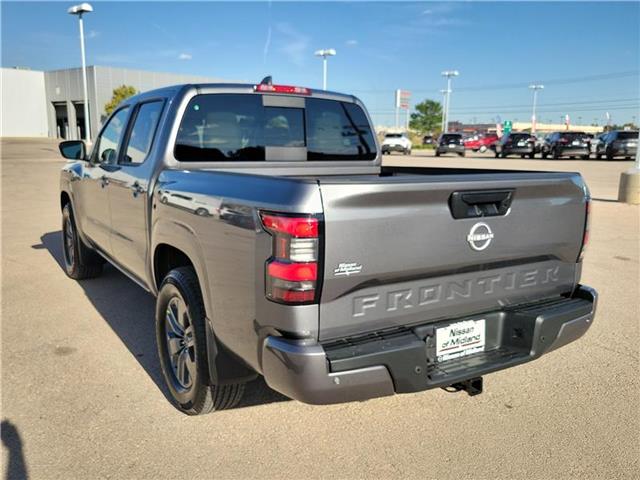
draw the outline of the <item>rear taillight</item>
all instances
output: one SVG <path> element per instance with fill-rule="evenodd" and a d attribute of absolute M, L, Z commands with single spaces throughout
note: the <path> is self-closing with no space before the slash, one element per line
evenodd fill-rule
<path fill-rule="evenodd" d="M 273 236 L 272 255 L 266 264 L 266 297 L 275 302 L 290 304 L 298 304 L 317 303 L 319 268 L 320 238 L 320 231 L 321 221 L 317 216 L 305 215 L 290 215 L 262 212 L 260 217 L 265 230 Z"/>
<path fill-rule="evenodd" d="M 589 239 L 590 210 L 590 199 L 587 199 L 585 203 L 585 219 L 583 236 L 581 248 L 580 253 L 578 258 L 578 262 L 582 261 L 584 256 Z"/>

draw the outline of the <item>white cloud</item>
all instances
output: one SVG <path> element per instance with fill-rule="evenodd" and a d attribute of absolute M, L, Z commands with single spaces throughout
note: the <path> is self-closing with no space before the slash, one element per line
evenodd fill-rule
<path fill-rule="evenodd" d="M 351 40 L 348 40 L 344 43 L 348 46 L 356 46 L 358 45 L 358 41 L 354 39 L 349 39 Z"/>
<path fill-rule="evenodd" d="M 192 59 L 192 55 L 188 53 L 183 52 L 179 54 L 177 58 L 180 60 L 190 60 Z"/>

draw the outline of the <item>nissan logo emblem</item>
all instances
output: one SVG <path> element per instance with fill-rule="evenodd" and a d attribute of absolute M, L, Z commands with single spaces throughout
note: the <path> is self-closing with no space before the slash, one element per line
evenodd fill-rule
<path fill-rule="evenodd" d="M 481 251 L 485 249 L 489 246 L 491 242 L 494 237 L 494 234 L 486 223 L 481 222 L 474 224 L 467 236 L 467 240 L 471 248 L 476 251 Z"/>

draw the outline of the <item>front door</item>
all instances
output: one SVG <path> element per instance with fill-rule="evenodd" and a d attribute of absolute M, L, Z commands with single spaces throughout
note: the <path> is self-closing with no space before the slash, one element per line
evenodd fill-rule
<path fill-rule="evenodd" d="M 81 229 L 89 239 L 105 253 L 111 254 L 110 236 L 111 222 L 109 199 L 109 176 L 114 169 L 118 168 L 117 163 L 118 151 L 122 140 L 129 111 L 129 107 L 125 107 L 116 112 L 110 119 L 97 138 L 88 164 L 84 169 L 82 179 L 74 188 L 77 200 L 74 204 Z"/>
<path fill-rule="evenodd" d="M 147 160 L 152 147 L 155 134 L 164 104 L 163 100 L 144 102 L 137 106 L 132 115 L 131 126 L 123 144 L 118 161 L 118 169 L 109 174 L 109 198 L 111 213 L 111 243 L 113 256 L 119 264 L 140 279 L 146 279 L 146 263 L 148 244 L 147 226 L 149 191 L 149 181 L 153 167 L 152 162 Z"/>

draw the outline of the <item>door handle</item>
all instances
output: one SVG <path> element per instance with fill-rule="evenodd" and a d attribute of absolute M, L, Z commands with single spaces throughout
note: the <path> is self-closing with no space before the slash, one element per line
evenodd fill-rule
<path fill-rule="evenodd" d="M 131 185 L 131 189 L 134 197 L 136 197 L 140 194 L 144 194 L 146 190 L 142 187 L 138 181 L 136 181 Z"/>
<path fill-rule="evenodd" d="M 101 178 L 101 187 L 104 188 L 108 185 L 109 185 L 109 180 L 104 174 Z"/>

